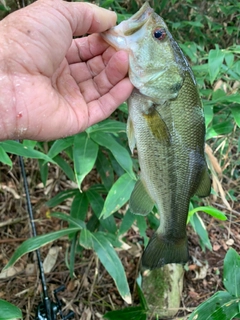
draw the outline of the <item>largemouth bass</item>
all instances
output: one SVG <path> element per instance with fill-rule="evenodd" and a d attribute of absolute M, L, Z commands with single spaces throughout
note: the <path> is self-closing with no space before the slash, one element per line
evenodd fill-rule
<path fill-rule="evenodd" d="M 189 260 L 186 230 L 186 223 L 190 199 L 193 195 L 206 196 L 210 194 L 211 184 L 205 160 L 204 149 L 205 124 L 203 110 L 196 83 L 193 73 L 185 57 L 177 43 L 173 38 L 162 18 L 153 11 L 149 4 L 145 3 L 141 9 L 129 19 L 103 33 L 104 39 L 118 50 L 123 49 L 129 51 L 129 78 L 135 88 L 128 101 L 129 113 L 127 132 L 130 148 L 132 152 L 136 144 L 141 173 L 130 198 L 130 208 L 133 213 L 143 215 L 149 214 L 155 204 L 160 214 L 160 226 L 151 239 L 142 256 L 142 269 L 149 269 L 157 268 L 169 263 L 185 263 Z"/>

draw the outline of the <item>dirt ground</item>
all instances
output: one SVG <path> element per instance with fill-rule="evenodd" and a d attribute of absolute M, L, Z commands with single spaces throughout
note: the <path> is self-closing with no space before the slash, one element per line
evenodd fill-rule
<path fill-rule="evenodd" d="M 196 306 L 219 290 L 224 290 L 222 279 L 224 257 L 230 246 L 240 252 L 240 237 L 239 233 L 240 217 L 240 181 L 233 181 L 225 176 L 223 186 L 226 190 L 235 189 L 236 202 L 229 202 L 230 208 L 227 208 L 220 197 L 208 199 L 209 203 L 215 207 L 225 212 L 229 219 L 225 222 L 218 221 L 204 214 L 200 214 L 206 224 L 213 249 L 213 251 L 202 252 L 198 237 L 190 226 L 188 226 L 189 244 L 191 259 L 188 265 L 189 270 L 185 272 L 184 285 L 181 308 L 177 316 L 179 319 L 186 318 Z M 75 265 L 75 277 L 71 280 L 65 260 L 66 253 L 69 248 L 69 242 L 66 237 L 41 249 L 42 261 L 49 255 L 50 248 L 53 257 L 51 271 L 46 274 L 49 296 L 53 298 L 52 291 L 64 283 L 67 289 L 59 294 L 64 304 L 64 314 L 73 309 L 75 313 L 75 319 L 87 320 L 94 319 L 101 319 L 106 311 L 122 308 L 126 305 L 119 295 L 114 283 L 95 255 L 90 251 L 84 251 L 83 256 L 78 256 Z M 17 247 L 30 236 L 30 230 L 22 181 L 17 159 L 14 159 L 14 166 L 12 170 L 5 166 L 1 165 L 0 197 L 0 211 L 1 215 L 0 224 L 0 266 L 1 270 L 7 263 Z M 34 315 L 38 304 L 41 298 L 41 288 L 35 253 L 31 253 L 21 258 L 7 274 L 3 272 L 0 273 L 0 297 L 16 305 L 21 309 L 26 320 L 34 319 Z M 40 182 L 37 162 L 29 160 L 25 161 L 31 197 L 38 235 L 61 229 L 67 225 L 55 218 L 50 219 L 46 216 L 47 210 L 44 203 L 60 191 L 64 189 L 68 183 L 66 179 L 58 169 L 53 167 L 50 171 L 49 184 L 45 189 Z M 138 298 L 136 293 L 135 280 L 138 274 L 139 259 L 143 250 L 139 243 L 140 238 L 137 228 L 132 228 L 126 236 L 126 240 L 131 249 L 118 252 L 125 268 L 134 303 L 138 304 Z M 69 213 L 70 201 L 66 201 L 55 209 Z"/>

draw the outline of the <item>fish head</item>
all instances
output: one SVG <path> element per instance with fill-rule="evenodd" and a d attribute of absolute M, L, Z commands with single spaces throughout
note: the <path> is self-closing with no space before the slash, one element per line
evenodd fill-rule
<path fill-rule="evenodd" d="M 191 72 L 188 63 L 181 50 L 169 31 L 163 19 L 153 11 L 147 1 L 138 12 L 129 19 L 122 22 L 118 25 L 102 33 L 103 38 L 112 46 L 117 50 L 126 50 L 129 54 L 129 78 L 132 83 L 141 93 L 149 98 L 155 103 L 162 104 L 167 100 L 176 98 L 180 89 L 181 89 L 186 71 Z"/>

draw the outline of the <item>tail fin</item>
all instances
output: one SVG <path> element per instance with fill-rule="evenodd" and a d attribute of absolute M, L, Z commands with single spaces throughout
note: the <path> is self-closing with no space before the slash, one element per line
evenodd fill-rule
<path fill-rule="evenodd" d="M 188 249 L 187 236 L 183 238 L 179 239 L 173 237 L 169 238 L 160 235 L 156 232 L 150 240 L 148 245 L 143 253 L 141 264 L 142 270 L 159 268 L 166 264 L 173 263 L 186 263 L 189 259 Z"/>

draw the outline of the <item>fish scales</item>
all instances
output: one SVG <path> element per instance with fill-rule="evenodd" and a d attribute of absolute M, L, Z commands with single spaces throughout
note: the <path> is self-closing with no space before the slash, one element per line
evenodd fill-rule
<path fill-rule="evenodd" d="M 204 152 L 204 146 L 205 126 L 202 106 L 193 74 L 184 55 L 168 30 L 164 21 L 145 3 L 141 9 L 131 18 L 123 22 L 118 26 L 111 29 L 103 34 L 104 39 L 117 49 L 123 49 L 129 51 L 129 77 L 135 87 L 128 101 L 129 111 L 127 130 L 130 149 L 133 151 L 136 144 L 138 152 L 139 163 L 141 170 L 140 178 L 137 182 L 130 198 L 130 208 L 133 213 L 145 215 L 149 213 L 155 204 L 160 214 L 160 226 L 151 239 L 142 256 L 142 269 L 151 269 L 160 267 L 168 263 L 184 263 L 188 261 L 186 226 L 190 198 L 195 194 L 206 196 L 210 193 L 211 183 L 208 175 Z"/>

